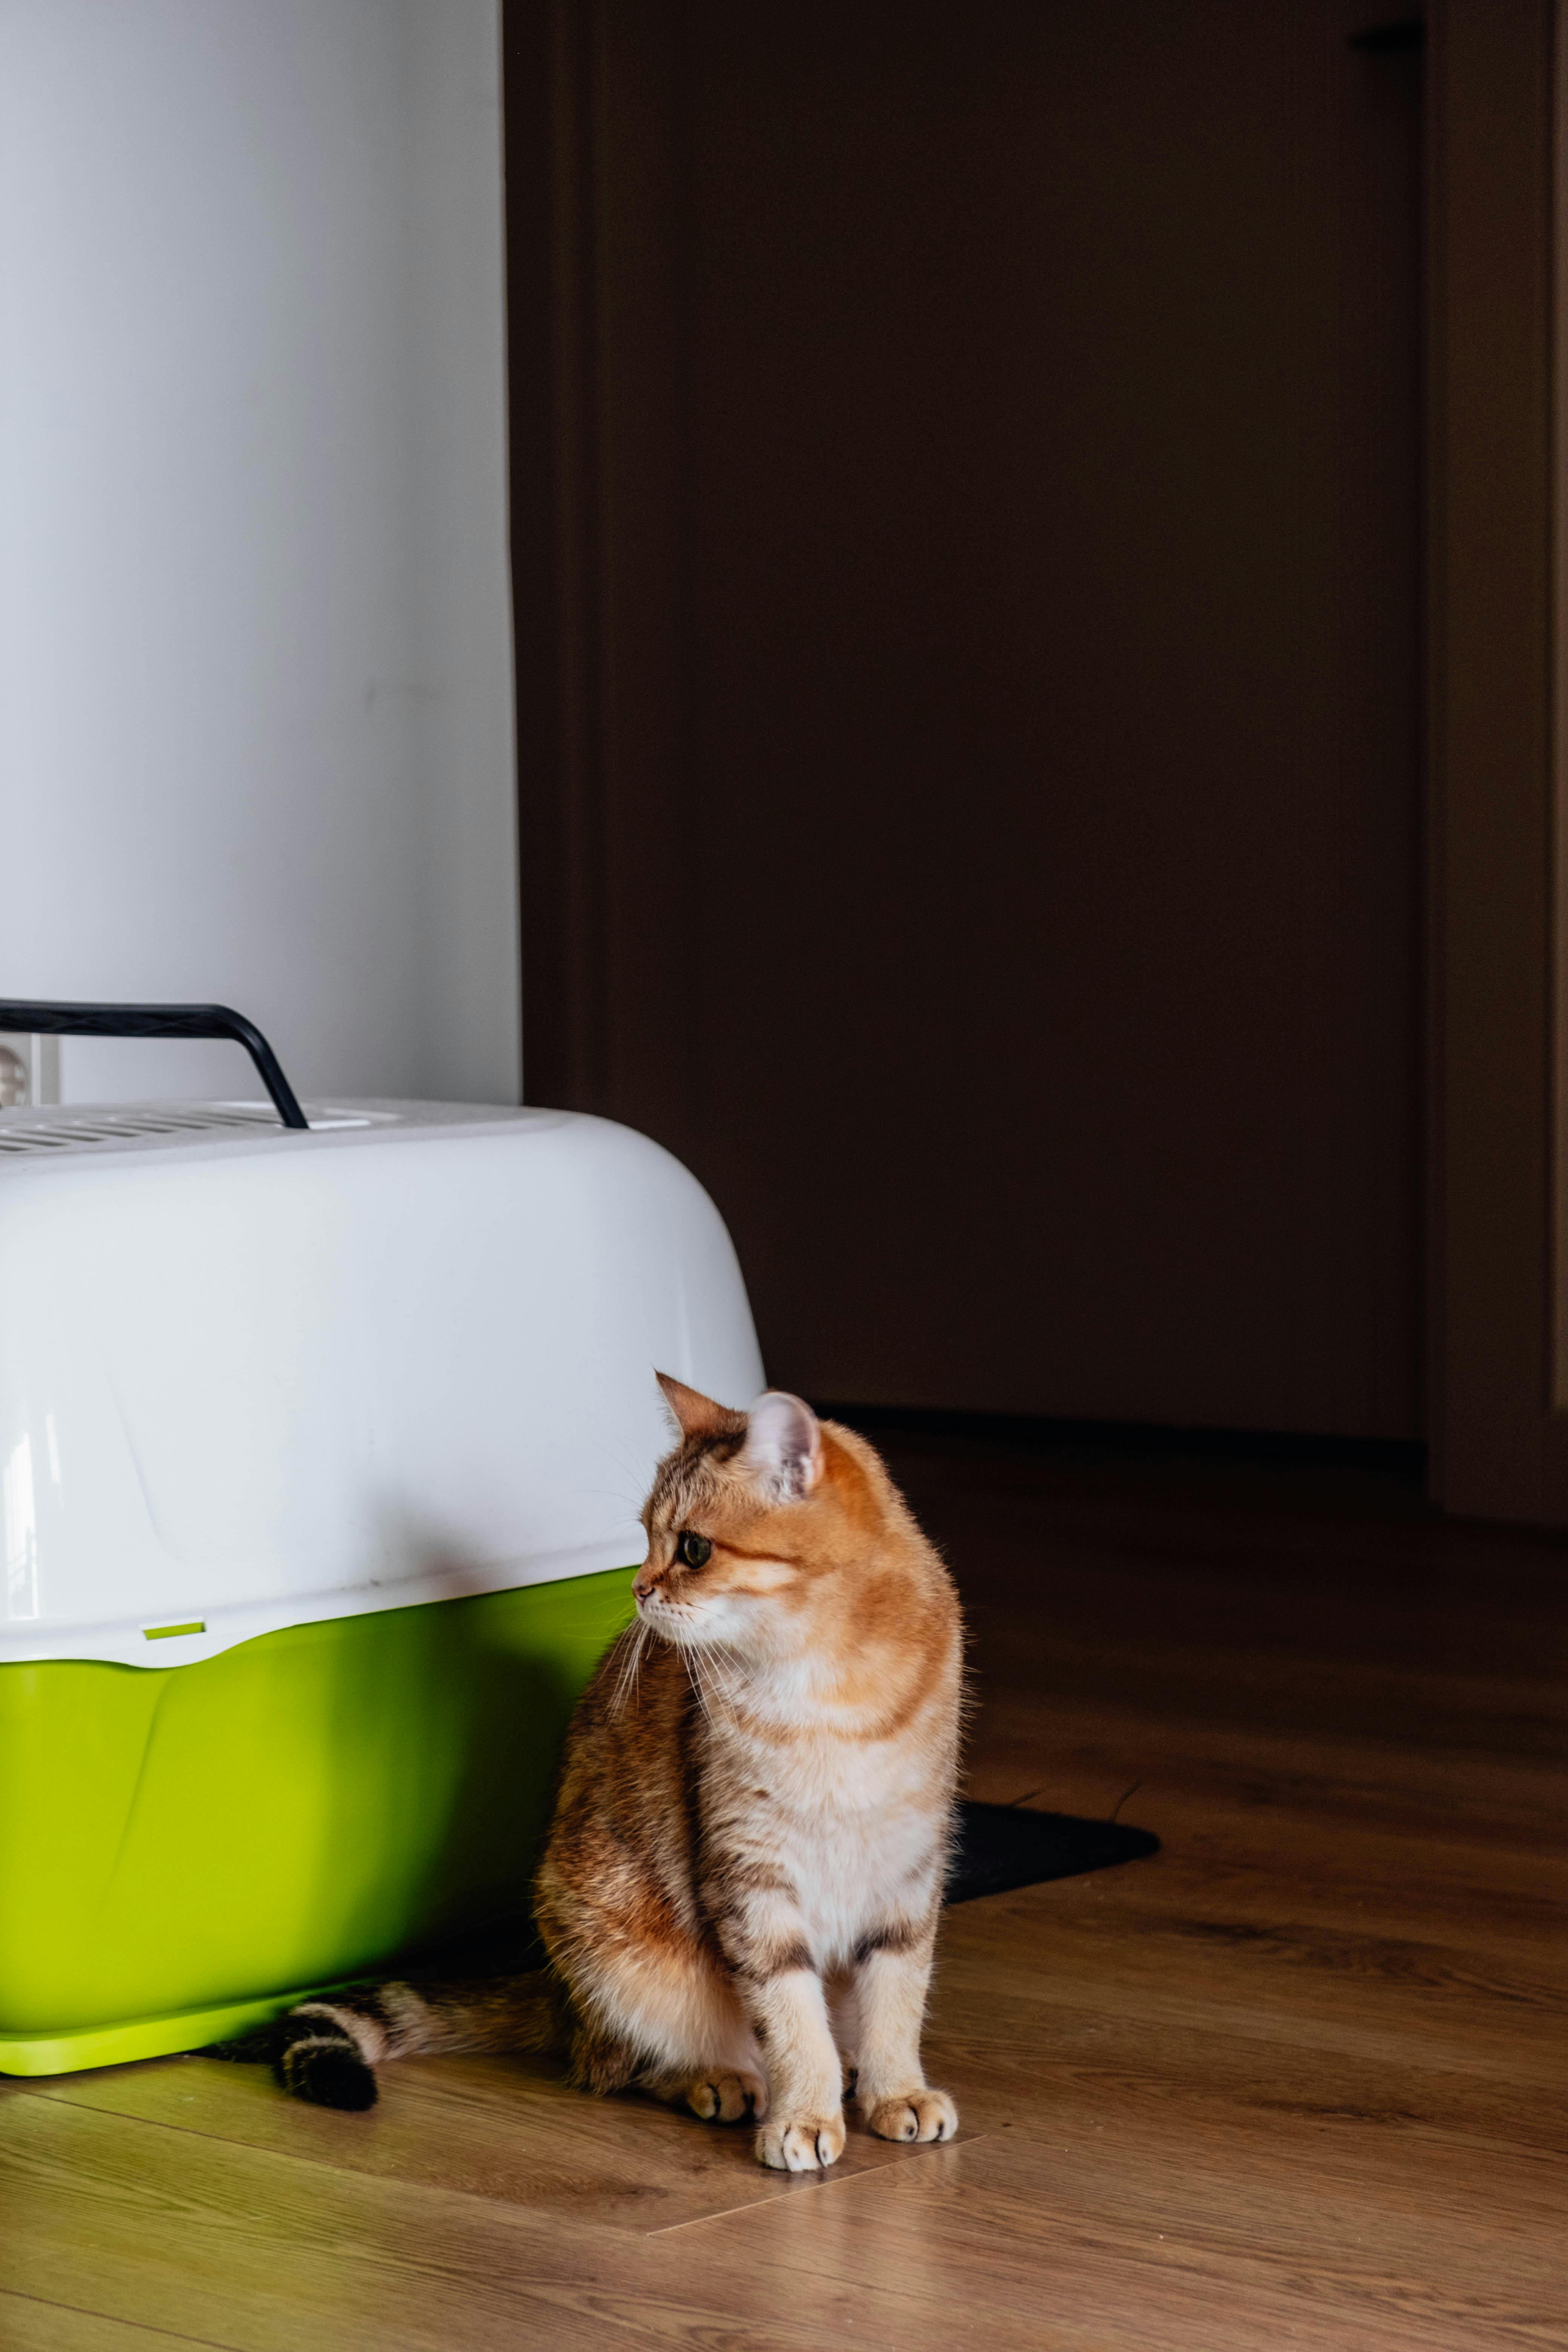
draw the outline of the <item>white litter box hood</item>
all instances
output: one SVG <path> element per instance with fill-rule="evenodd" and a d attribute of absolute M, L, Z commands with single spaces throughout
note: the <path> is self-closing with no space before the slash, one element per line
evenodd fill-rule
<path fill-rule="evenodd" d="M 697 1182 L 658 1145 L 605 1120 L 545 1111 L 371 1102 L 309 1108 L 310 1133 L 285 1133 L 261 1104 L 0 1113 L 0 1472 L 5 1486 L 1 1660 L 77 1658 L 170 1666 L 286 1625 L 559 1579 L 640 1561 L 639 1509 L 656 1460 L 670 1441 L 655 1369 L 743 1404 L 763 1381 L 741 1272 L 720 1216 Z"/>

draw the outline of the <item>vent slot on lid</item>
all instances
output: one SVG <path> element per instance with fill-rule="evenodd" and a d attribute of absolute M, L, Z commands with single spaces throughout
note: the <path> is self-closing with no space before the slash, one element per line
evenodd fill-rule
<path fill-rule="evenodd" d="M 97 1147 L 148 1139 L 193 1137 L 227 1131 L 285 1133 L 272 1107 L 261 1103 L 193 1104 L 188 1110 L 162 1105 L 142 1109 L 130 1107 L 123 1111 L 85 1110 L 79 1115 L 52 1109 L 46 1118 L 26 1111 L 0 1112 L 0 1154 L 5 1156 Z M 310 1105 L 306 1111 L 311 1130 L 340 1130 L 400 1123 L 395 1113 L 351 1111 Z"/>

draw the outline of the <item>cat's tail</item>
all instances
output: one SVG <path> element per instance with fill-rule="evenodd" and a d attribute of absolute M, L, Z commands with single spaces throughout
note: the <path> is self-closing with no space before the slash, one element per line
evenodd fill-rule
<path fill-rule="evenodd" d="M 301 2003 L 269 2029 L 269 2054 L 279 2082 L 287 2092 L 304 2100 L 341 2109 L 367 2110 L 378 2097 L 374 2068 L 394 2058 L 430 2052 L 545 2050 L 563 2040 L 559 1988 L 548 1972 L 537 1972 L 468 1983 L 393 1982 L 345 1990 Z"/>

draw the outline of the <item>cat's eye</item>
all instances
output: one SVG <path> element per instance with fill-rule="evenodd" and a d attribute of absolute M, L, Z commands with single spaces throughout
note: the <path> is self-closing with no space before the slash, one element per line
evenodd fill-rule
<path fill-rule="evenodd" d="M 693 1569 L 700 1569 L 710 1560 L 712 1549 L 711 1542 L 705 1536 L 689 1531 L 680 1535 L 677 1548 L 678 1556 L 683 1564 Z"/>

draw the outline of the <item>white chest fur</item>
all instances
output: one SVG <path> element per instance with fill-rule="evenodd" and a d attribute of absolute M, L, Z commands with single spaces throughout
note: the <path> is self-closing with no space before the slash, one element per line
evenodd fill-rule
<path fill-rule="evenodd" d="M 816 1966 L 826 1970 L 848 1959 L 863 1937 L 897 1919 L 919 1920 L 929 1911 L 945 1865 L 952 1773 L 943 1755 L 946 1743 L 902 1736 L 879 1740 L 819 1731 L 783 1743 L 745 1730 L 732 1721 L 715 1733 L 731 1800 L 725 1809 L 728 1830 L 747 1861 L 774 1868 L 792 1888 Z"/>

